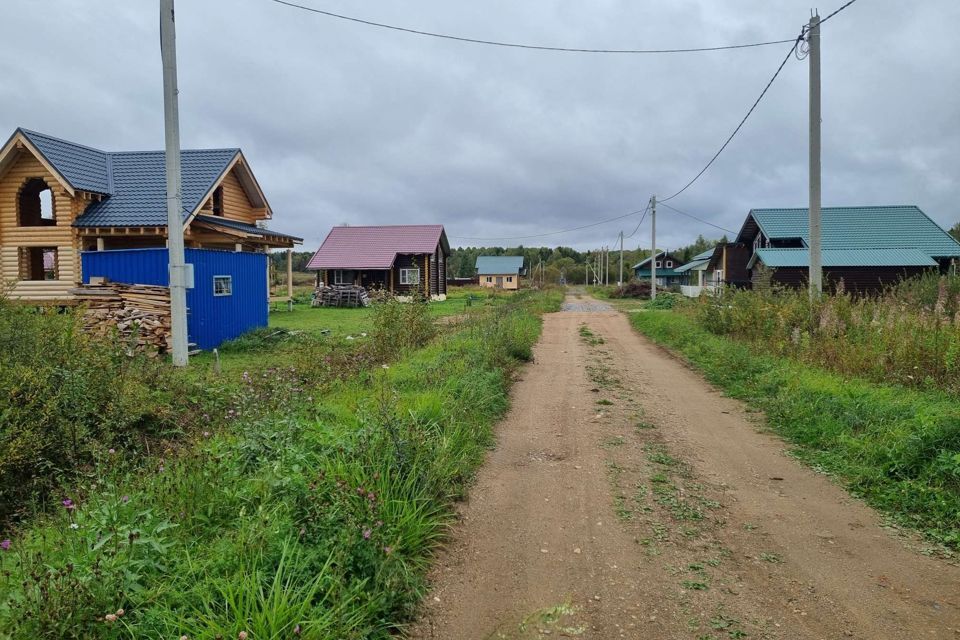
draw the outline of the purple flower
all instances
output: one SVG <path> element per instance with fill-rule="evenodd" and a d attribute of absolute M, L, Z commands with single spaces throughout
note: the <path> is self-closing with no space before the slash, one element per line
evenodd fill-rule
<path fill-rule="evenodd" d="M 128 495 L 124 495 L 123 497 L 122 495 L 121 501 L 122 503 L 126 503 L 129 502 L 130 499 Z"/>
<path fill-rule="evenodd" d="M 4 539 L 0 544 L 0 548 L 4 551 L 8 551 L 11 545 L 12 544 L 10 539 Z"/>
<path fill-rule="evenodd" d="M 76 508 L 76 506 L 72 500 L 68 498 L 62 501 L 63 506 L 68 510 L 72 510 Z"/>
<path fill-rule="evenodd" d="M 363 531 L 363 538 L 367 540 L 370 539 L 370 538 L 372 534 L 372 530 L 366 527 Z"/>

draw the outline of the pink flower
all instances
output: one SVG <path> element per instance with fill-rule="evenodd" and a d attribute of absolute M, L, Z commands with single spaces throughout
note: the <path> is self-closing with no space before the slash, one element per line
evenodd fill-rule
<path fill-rule="evenodd" d="M 296 635 L 301 635 L 301 625 L 299 624 L 297 624 L 292 632 Z"/>
<path fill-rule="evenodd" d="M 108 451 L 108 453 L 112 455 L 115 454 L 115 450 L 114 448 L 110 448 Z"/>
<path fill-rule="evenodd" d="M 385 546 L 383 549 L 384 553 L 387 555 L 388 555 L 392 554 L 393 550 L 391 546 Z"/>
<path fill-rule="evenodd" d="M 119 617 L 121 617 L 123 616 L 125 612 L 124 609 L 121 608 L 116 611 L 116 615 Z"/>
<path fill-rule="evenodd" d="M 104 618 L 106 622 L 111 623 L 115 622 L 117 620 L 117 616 L 114 614 L 106 614 Z"/>
<path fill-rule="evenodd" d="M 10 539 L 4 539 L 0 544 L 0 548 L 4 551 L 6 551 L 10 549 L 11 544 L 12 544 Z"/>
<path fill-rule="evenodd" d="M 363 531 L 363 538 L 366 539 L 370 539 L 370 538 L 372 534 L 372 530 L 366 527 Z"/>
<path fill-rule="evenodd" d="M 130 500 L 129 496 L 125 495 L 123 497 L 122 495 L 121 501 L 122 503 L 126 503 Z"/>
<path fill-rule="evenodd" d="M 76 506 L 72 500 L 68 498 L 62 501 L 63 506 L 68 510 L 72 510 L 76 508 Z"/>
<path fill-rule="evenodd" d="M 247 640 L 249 634 L 245 631 L 240 631 L 238 635 L 238 640 Z"/>

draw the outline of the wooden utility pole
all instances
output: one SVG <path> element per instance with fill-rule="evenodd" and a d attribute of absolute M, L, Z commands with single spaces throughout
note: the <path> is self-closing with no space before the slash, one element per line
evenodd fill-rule
<path fill-rule="evenodd" d="M 813 300 L 822 294 L 821 217 L 821 91 L 820 16 L 815 13 L 810 20 L 808 32 L 809 56 L 809 295 Z"/>
<path fill-rule="evenodd" d="M 623 246 L 624 240 L 624 235 L 622 229 L 619 235 L 620 235 L 620 253 L 619 276 L 618 285 L 622 287 L 624 283 L 623 278 L 623 266 L 624 250 Z"/>
<path fill-rule="evenodd" d="M 651 236 L 652 248 L 652 252 L 650 260 L 651 274 L 651 300 L 656 299 L 656 289 L 657 285 L 656 278 L 656 259 L 657 255 L 656 240 L 656 195 L 651 196 L 651 209 L 652 231 Z"/>
<path fill-rule="evenodd" d="M 165 132 L 165 155 L 169 282 L 171 305 L 172 362 L 174 366 L 182 367 L 188 365 L 188 349 L 186 299 L 186 290 L 188 282 L 188 270 L 185 264 L 183 231 L 180 142 L 177 87 L 177 65 L 176 61 L 174 0 L 160 0 L 161 51 L 163 74 Z"/>

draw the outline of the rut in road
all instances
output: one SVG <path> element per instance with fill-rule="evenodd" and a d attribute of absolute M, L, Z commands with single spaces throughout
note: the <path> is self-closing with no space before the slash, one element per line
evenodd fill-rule
<path fill-rule="evenodd" d="M 718 394 L 702 378 L 631 330 L 625 317 L 590 299 L 569 299 L 563 312 L 545 316 L 543 335 L 512 394 L 513 408 L 497 430 L 498 441 L 461 510 L 461 519 L 431 575 L 432 588 L 410 637 L 452 640 L 560 637 L 607 638 L 865 638 L 960 638 L 960 569 L 910 547 L 917 543 L 886 530 L 875 513 L 826 479 L 786 455 L 784 442 L 759 430 L 760 422 L 739 403 Z"/>

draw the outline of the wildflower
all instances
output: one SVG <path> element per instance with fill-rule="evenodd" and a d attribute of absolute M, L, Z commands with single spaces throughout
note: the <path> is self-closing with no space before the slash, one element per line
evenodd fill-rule
<path fill-rule="evenodd" d="M 392 554 L 393 550 L 391 546 L 387 546 L 383 547 L 383 550 L 386 555 L 388 555 Z"/>
<path fill-rule="evenodd" d="M 0 544 L 0 548 L 4 551 L 8 551 L 10 548 L 11 544 L 12 544 L 10 539 L 4 539 Z"/>
<path fill-rule="evenodd" d="M 292 632 L 296 635 L 301 635 L 301 625 L 299 624 L 297 624 Z"/>
<path fill-rule="evenodd" d="M 108 451 L 108 453 L 112 455 L 115 454 L 115 450 L 114 448 L 110 448 Z"/>
<path fill-rule="evenodd" d="M 189 637 L 186 635 L 182 635 L 179 640 L 189 640 Z"/>
<path fill-rule="evenodd" d="M 76 506 L 72 500 L 68 498 L 62 501 L 63 506 L 68 510 L 72 510 L 76 508 Z"/>
<path fill-rule="evenodd" d="M 117 616 L 114 614 L 106 614 L 104 618 L 106 622 L 111 623 L 115 622 L 117 620 Z"/>
<path fill-rule="evenodd" d="M 366 527 L 363 531 L 363 538 L 367 540 L 370 539 L 370 538 L 372 534 L 372 530 Z"/>
<path fill-rule="evenodd" d="M 121 618 L 124 614 L 125 613 L 124 609 L 120 608 L 116 611 L 116 615 Z"/>
<path fill-rule="evenodd" d="M 377 526 L 378 528 L 383 526 L 383 522 L 382 520 L 378 520 L 375 524 L 376 528 Z"/>
<path fill-rule="evenodd" d="M 204 431 L 202 435 L 203 435 L 204 438 L 209 438 L 211 434 L 209 431 Z"/>
<path fill-rule="evenodd" d="M 363 495 L 365 493 L 365 489 L 361 486 L 357 488 L 357 492 L 359 495 Z"/>
<path fill-rule="evenodd" d="M 387 364 L 383 364 L 382 363 L 381 368 L 385 370 L 389 369 L 389 365 Z"/>
<path fill-rule="evenodd" d="M 71 527 L 69 528 L 74 530 L 79 529 L 79 525 L 76 523 L 72 523 L 68 526 Z"/>
<path fill-rule="evenodd" d="M 238 635 L 238 640 L 247 640 L 249 634 L 245 631 L 240 631 Z"/>
<path fill-rule="evenodd" d="M 124 495 L 123 497 L 122 495 L 121 501 L 122 503 L 126 503 L 129 502 L 130 499 L 128 495 Z"/>

